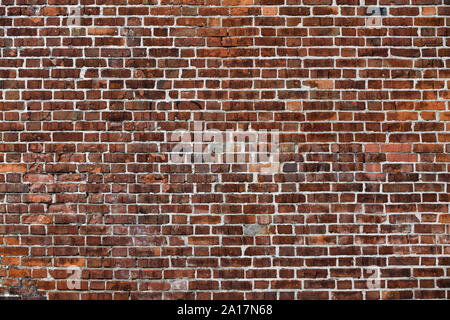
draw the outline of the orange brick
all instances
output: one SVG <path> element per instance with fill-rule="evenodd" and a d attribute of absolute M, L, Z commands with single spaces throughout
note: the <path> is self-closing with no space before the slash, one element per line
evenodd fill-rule
<path fill-rule="evenodd" d="M 22 173 L 27 171 L 27 166 L 24 164 L 0 164 L 0 173 Z"/>

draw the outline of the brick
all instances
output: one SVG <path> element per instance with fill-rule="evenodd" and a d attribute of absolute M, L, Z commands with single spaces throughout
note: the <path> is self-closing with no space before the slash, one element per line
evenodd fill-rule
<path fill-rule="evenodd" d="M 24 164 L 0 164 L 0 173 L 23 173 L 27 171 L 27 166 Z"/>

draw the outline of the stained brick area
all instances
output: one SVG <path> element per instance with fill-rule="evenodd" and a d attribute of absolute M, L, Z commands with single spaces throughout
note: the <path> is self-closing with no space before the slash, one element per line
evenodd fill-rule
<path fill-rule="evenodd" d="M 30 299 L 450 299 L 450 223 L 449 204 L 450 158 L 449 59 L 450 1 L 444 0 L 17 0 L 0 0 L 0 296 Z M 199 157 L 210 144 L 203 133 L 214 130 L 224 137 L 226 132 L 266 133 L 272 138 L 264 143 L 246 141 L 242 160 L 215 162 Z M 202 139 L 180 163 L 172 157 L 184 138 L 194 142 L 200 130 Z M 252 162 L 250 147 L 268 146 L 269 160 Z M 222 152 L 238 152 L 234 145 Z"/>

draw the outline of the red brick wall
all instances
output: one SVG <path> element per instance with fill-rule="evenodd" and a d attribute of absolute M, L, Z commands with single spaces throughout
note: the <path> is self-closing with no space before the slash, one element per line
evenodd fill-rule
<path fill-rule="evenodd" d="M 12 295 L 27 299 L 228 299 L 331 299 L 450 298 L 450 251 L 449 176 L 450 161 L 449 56 L 449 0 L 70 0 L 0 0 L 0 192 L 0 296 Z M 190 154 L 181 162 L 173 161 L 178 135 L 190 140 L 214 128 L 218 132 L 266 133 L 269 142 L 249 142 L 243 160 L 209 161 Z M 268 161 L 251 161 L 251 146 L 267 146 L 271 157 Z M 234 146 L 216 154 L 232 153 Z M 203 135 L 202 147 L 211 146 Z"/>

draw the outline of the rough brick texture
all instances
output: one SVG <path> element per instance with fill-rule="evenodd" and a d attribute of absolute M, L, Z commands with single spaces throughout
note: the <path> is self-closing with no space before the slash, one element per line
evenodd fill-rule
<path fill-rule="evenodd" d="M 25 299 L 450 299 L 450 224 L 449 203 L 450 159 L 449 56 L 450 4 L 449 0 L 196 0 L 0 0 L 0 20 L 0 296 L 11 295 Z M 279 132 L 279 166 L 271 172 L 261 172 L 263 164 L 246 161 L 214 163 L 194 161 L 191 154 L 183 164 L 170 161 L 176 143 L 170 139 L 177 128 L 192 131 L 196 124 L 205 129 Z"/>

